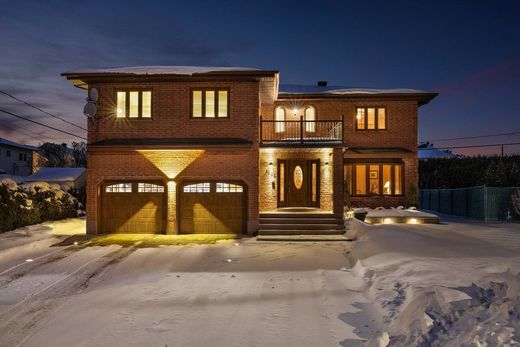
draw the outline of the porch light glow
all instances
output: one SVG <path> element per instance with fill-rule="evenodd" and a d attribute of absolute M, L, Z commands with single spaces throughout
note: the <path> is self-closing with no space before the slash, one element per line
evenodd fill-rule
<path fill-rule="evenodd" d="M 143 155 L 149 162 L 166 175 L 168 179 L 172 180 L 184 170 L 206 151 L 202 150 L 137 150 L 137 152 Z"/>
<path fill-rule="evenodd" d="M 293 114 L 296 116 L 298 112 L 298 109 L 297 108 L 293 108 Z"/>
<path fill-rule="evenodd" d="M 384 218 L 383 223 L 384 224 L 393 224 L 394 222 L 392 218 Z"/>
<path fill-rule="evenodd" d="M 418 220 L 415 218 L 409 218 L 407 222 L 409 223 L 407 224 L 418 224 Z"/>

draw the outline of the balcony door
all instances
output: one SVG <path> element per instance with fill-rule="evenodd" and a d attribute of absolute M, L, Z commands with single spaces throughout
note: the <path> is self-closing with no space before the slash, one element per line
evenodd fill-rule
<path fill-rule="evenodd" d="M 319 202 L 320 180 L 319 174 L 320 168 L 320 160 L 296 159 L 278 160 L 278 207 L 319 207 Z"/>

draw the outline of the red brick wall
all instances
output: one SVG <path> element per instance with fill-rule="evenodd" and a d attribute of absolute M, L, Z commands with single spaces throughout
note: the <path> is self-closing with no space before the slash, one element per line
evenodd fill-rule
<path fill-rule="evenodd" d="M 142 138 L 231 137 L 247 139 L 254 141 L 258 141 L 259 87 L 259 82 L 224 82 L 220 83 L 210 82 L 169 82 L 167 83 L 147 83 L 133 84 L 129 83 L 111 84 L 95 84 L 91 86 L 98 89 L 100 95 L 98 103 L 98 113 L 95 121 L 89 121 L 89 143 L 112 138 Z M 212 88 L 210 87 L 229 88 L 230 93 L 229 118 L 223 119 L 190 119 L 190 88 L 197 87 Z M 115 94 L 117 90 L 128 90 L 133 88 L 140 90 L 152 90 L 152 119 L 118 119 L 115 115 Z"/>
<path fill-rule="evenodd" d="M 191 152 L 184 150 L 160 151 L 149 152 L 145 151 L 116 151 L 88 152 L 88 158 L 89 166 L 87 176 L 87 232 L 92 235 L 102 231 L 98 229 L 99 214 L 98 197 L 103 180 L 130 180 L 139 179 L 148 180 L 159 179 L 166 182 L 172 179 L 171 172 L 176 172 L 172 182 L 179 183 L 183 180 L 193 179 L 216 180 L 241 180 L 247 185 L 248 203 L 248 225 L 247 230 L 250 234 L 256 231 L 258 223 L 258 148 L 254 146 L 243 149 L 216 149 Z M 168 195 L 168 208 L 167 219 L 170 227 L 168 231 L 174 230 L 177 223 L 176 208 L 176 193 L 171 191 Z M 177 170 L 168 165 L 178 165 L 182 162 L 182 167 Z"/>
<path fill-rule="evenodd" d="M 252 82 L 193 82 L 92 84 L 99 91 L 98 112 L 95 120 L 89 120 L 89 143 L 115 138 L 143 138 L 230 137 L 248 139 L 254 143 L 251 147 L 242 149 L 214 149 L 206 151 L 173 177 L 170 170 L 180 163 L 186 163 L 187 157 L 183 151 L 171 151 L 157 152 L 151 157 L 136 151 L 88 151 L 87 206 L 87 230 L 91 235 L 99 232 L 97 224 L 98 218 L 98 197 L 100 186 L 104 180 L 145 179 L 163 179 L 165 183 L 170 179 L 177 183 L 184 179 L 200 179 L 241 180 L 246 183 L 248 190 L 248 232 L 254 232 L 258 223 L 258 128 L 259 102 L 259 83 Z M 207 88 L 216 87 L 229 89 L 229 119 L 190 119 L 190 98 L 191 88 Z M 152 119 L 118 119 L 115 115 L 115 94 L 117 90 L 152 90 Z M 177 223 L 175 210 L 176 198 L 174 193 L 168 192 L 168 229 Z"/>
<path fill-rule="evenodd" d="M 353 147 L 401 147 L 417 153 L 417 135 L 418 128 L 417 117 L 418 107 L 416 101 L 391 101 L 383 99 L 379 100 L 370 99 L 348 100 L 327 99 L 323 100 L 306 100 L 298 99 L 294 100 L 279 100 L 274 105 L 262 105 L 260 111 L 263 119 L 274 119 L 274 107 L 279 106 L 286 107 L 286 120 L 298 120 L 306 105 L 313 105 L 316 109 L 316 116 L 318 120 L 339 120 L 343 114 L 344 118 L 344 138 L 346 146 Z M 356 130 L 356 107 L 386 107 L 387 111 L 387 130 L 368 130 L 360 131 Z M 298 108 L 298 112 L 295 118 L 292 109 Z"/>

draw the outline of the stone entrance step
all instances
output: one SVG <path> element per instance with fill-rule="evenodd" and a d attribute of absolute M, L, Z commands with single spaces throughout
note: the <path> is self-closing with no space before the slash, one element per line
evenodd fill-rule
<path fill-rule="evenodd" d="M 294 209 L 284 209 L 276 211 L 260 213 L 259 230 L 258 235 L 262 237 L 265 236 L 273 236 L 277 235 L 284 236 L 308 236 L 315 235 L 319 236 L 330 235 L 341 235 L 345 233 L 344 221 L 342 215 L 328 212 L 324 212 L 314 209 L 310 209 L 303 211 L 298 211 Z"/>

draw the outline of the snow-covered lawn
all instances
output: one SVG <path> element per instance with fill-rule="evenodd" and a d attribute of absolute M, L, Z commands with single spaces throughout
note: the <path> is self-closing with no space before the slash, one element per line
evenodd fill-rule
<path fill-rule="evenodd" d="M 437 225 L 388 225 L 372 226 L 359 223 L 353 225 L 351 232 L 357 232 L 360 241 L 327 243 L 269 243 L 246 239 L 207 245 L 172 246 L 156 248 L 109 246 L 50 246 L 66 237 L 67 224 L 79 233 L 84 220 L 72 219 L 31 231 L 25 242 L 11 242 L 14 236 L 0 235 L 0 346 L 325 346 L 386 346 L 430 346 L 516 346 L 519 332 L 519 311 L 520 229 L 517 224 L 500 227 L 479 224 L 453 223 Z M 13 233 L 22 239 L 24 230 Z"/>

